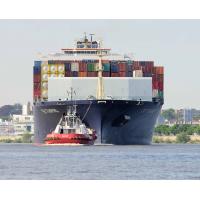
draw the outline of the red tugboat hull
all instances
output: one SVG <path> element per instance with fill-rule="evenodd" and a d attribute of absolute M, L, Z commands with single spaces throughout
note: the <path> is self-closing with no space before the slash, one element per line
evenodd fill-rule
<path fill-rule="evenodd" d="M 92 145 L 96 139 L 96 134 L 93 134 L 89 136 L 87 135 L 74 133 L 66 134 L 61 134 L 52 133 L 48 134 L 45 140 L 45 144 L 79 144 Z"/>

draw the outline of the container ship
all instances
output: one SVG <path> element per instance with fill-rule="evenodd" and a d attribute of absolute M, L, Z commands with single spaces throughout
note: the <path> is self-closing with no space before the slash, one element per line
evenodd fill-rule
<path fill-rule="evenodd" d="M 47 134 L 53 131 L 58 123 L 61 117 L 71 105 L 77 104 L 77 114 L 86 126 L 95 130 L 97 135 L 96 143 L 123 145 L 130 145 L 135 144 L 142 145 L 151 144 L 154 127 L 164 101 L 164 66 L 154 66 L 154 61 L 139 61 L 131 56 L 113 53 L 110 48 L 104 48 L 101 41 L 93 40 L 93 34 L 91 34 L 89 39 L 86 35 L 81 39 L 76 41 L 73 48 L 63 48 L 60 53 L 49 54 L 45 56 L 41 55 L 34 61 L 33 74 L 33 81 L 34 121 L 35 143 L 43 143 Z M 73 100 L 71 97 L 71 88 L 73 88 Z"/>

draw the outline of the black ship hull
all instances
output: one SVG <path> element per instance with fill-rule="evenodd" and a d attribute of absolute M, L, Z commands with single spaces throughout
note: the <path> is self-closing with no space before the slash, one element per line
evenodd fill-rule
<path fill-rule="evenodd" d="M 162 106 L 162 102 L 158 101 L 154 102 L 140 102 L 136 101 L 114 100 L 105 100 L 100 101 L 94 100 L 84 100 L 82 101 L 76 101 L 77 109 L 77 114 L 82 118 L 84 123 L 97 131 L 97 137 L 96 143 L 111 144 L 124 145 L 141 144 L 143 145 L 150 144 L 152 139 L 153 131 L 156 121 Z M 75 102 L 68 101 L 62 102 L 43 102 L 35 103 L 34 108 L 34 119 L 35 143 L 43 143 L 44 139 L 48 133 L 54 130 L 63 113 L 67 111 L 67 106 L 71 105 Z"/>

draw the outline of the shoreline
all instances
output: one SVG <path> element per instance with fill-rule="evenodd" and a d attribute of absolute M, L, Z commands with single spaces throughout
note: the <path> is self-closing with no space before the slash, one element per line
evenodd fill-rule
<path fill-rule="evenodd" d="M 178 142 L 177 140 L 177 136 L 172 135 L 166 136 L 168 135 L 153 135 L 152 142 L 152 144 L 164 143 L 169 144 L 181 144 L 185 143 L 190 144 L 200 144 L 200 135 L 193 135 L 189 136 L 189 141 L 185 142 Z M 30 138 L 33 136 L 29 134 L 23 134 L 21 135 L 0 135 L 0 144 L 7 143 L 20 144 L 18 143 L 24 144 L 28 144 L 26 143 L 33 144 L 34 144 Z"/>
<path fill-rule="evenodd" d="M 159 136 L 161 135 L 154 135 L 152 139 L 152 143 L 163 143 L 178 144 L 188 143 L 189 144 L 200 144 L 200 135 L 193 135 L 189 136 L 189 141 L 187 142 L 177 142 L 177 136 L 172 135 L 168 136 L 164 135 Z"/>

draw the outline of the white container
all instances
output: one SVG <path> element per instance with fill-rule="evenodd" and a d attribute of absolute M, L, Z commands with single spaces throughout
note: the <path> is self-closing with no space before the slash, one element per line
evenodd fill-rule
<path fill-rule="evenodd" d="M 75 62 L 71 63 L 71 71 L 79 71 L 79 63 Z"/>
<path fill-rule="evenodd" d="M 42 96 L 43 98 L 47 98 L 48 96 L 48 91 L 47 90 L 43 90 L 42 92 Z"/>
<path fill-rule="evenodd" d="M 47 81 L 48 79 L 48 74 L 43 74 L 42 77 L 42 81 Z"/>
<path fill-rule="evenodd" d="M 158 95 L 158 89 L 153 89 L 152 91 L 152 95 L 153 97 L 157 97 Z"/>
<path fill-rule="evenodd" d="M 42 65 L 42 73 L 48 73 L 49 67 L 48 69 L 48 65 L 44 65 L 43 67 Z"/>
<path fill-rule="evenodd" d="M 47 90 L 48 88 L 48 83 L 47 82 L 43 82 L 42 85 L 42 89 L 43 89 Z"/>
<path fill-rule="evenodd" d="M 134 70 L 133 73 L 133 77 L 143 77 L 143 73 L 142 70 Z"/>
<path fill-rule="evenodd" d="M 51 73 L 55 73 L 57 71 L 57 67 L 55 65 L 51 65 L 50 67 L 50 71 Z"/>
<path fill-rule="evenodd" d="M 57 74 L 50 74 L 49 77 L 57 77 Z"/>
<path fill-rule="evenodd" d="M 58 65 L 58 72 L 60 73 L 64 73 L 64 65 Z"/>
<path fill-rule="evenodd" d="M 64 77 L 64 74 L 58 74 L 58 77 Z"/>

